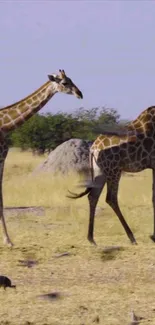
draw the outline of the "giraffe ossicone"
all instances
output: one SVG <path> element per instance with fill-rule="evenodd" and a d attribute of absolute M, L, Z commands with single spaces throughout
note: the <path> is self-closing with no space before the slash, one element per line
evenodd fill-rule
<path fill-rule="evenodd" d="M 15 103 L 4 108 L 0 109 L 0 218 L 2 225 L 2 229 L 4 236 L 4 242 L 10 246 L 13 245 L 10 238 L 8 234 L 5 220 L 3 212 L 3 200 L 2 185 L 3 173 L 4 165 L 8 150 L 6 135 L 13 130 L 21 125 L 37 112 L 57 93 L 62 93 L 72 95 L 82 100 L 83 96 L 81 91 L 66 74 L 64 70 L 59 70 L 59 74 L 53 74 L 48 76 L 49 80 L 38 89 L 30 95 L 19 101 Z"/>

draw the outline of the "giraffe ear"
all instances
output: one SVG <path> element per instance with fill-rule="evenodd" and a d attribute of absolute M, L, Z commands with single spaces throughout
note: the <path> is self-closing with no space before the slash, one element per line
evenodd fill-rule
<path fill-rule="evenodd" d="M 55 81 L 55 77 L 52 75 L 48 75 L 49 80 L 51 81 Z"/>

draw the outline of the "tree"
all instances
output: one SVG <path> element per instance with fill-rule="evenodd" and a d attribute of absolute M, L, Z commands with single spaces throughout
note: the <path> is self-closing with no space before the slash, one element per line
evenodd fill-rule
<path fill-rule="evenodd" d="M 107 109 L 103 107 L 96 107 L 90 109 L 80 108 L 71 114 L 58 112 L 57 114 L 37 114 L 30 119 L 26 122 L 19 128 L 11 133 L 8 140 L 10 145 L 19 147 L 23 150 L 30 148 L 33 152 L 36 151 L 41 154 L 42 154 L 47 150 L 55 149 L 60 144 L 72 138 L 80 138 L 85 140 L 94 141 L 98 134 L 103 133 L 108 128 L 115 129 L 120 127 L 120 117 L 116 109 Z"/>

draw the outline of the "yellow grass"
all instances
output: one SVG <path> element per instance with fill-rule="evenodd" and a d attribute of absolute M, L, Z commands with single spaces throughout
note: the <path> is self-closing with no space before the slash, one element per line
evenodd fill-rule
<path fill-rule="evenodd" d="M 136 247 L 131 245 L 118 220 L 110 208 L 105 202 L 105 189 L 100 199 L 95 222 L 95 236 L 98 246 L 94 247 L 87 242 L 88 214 L 88 206 L 87 197 L 75 201 L 71 201 L 65 197 L 68 189 L 79 191 L 76 187 L 78 180 L 73 174 L 68 178 L 58 176 L 54 177 L 49 174 L 32 175 L 32 170 L 46 158 L 34 157 L 28 152 L 21 153 L 16 150 L 10 150 L 6 163 L 4 177 L 4 206 L 44 206 L 46 215 L 38 216 L 31 214 L 10 214 L 6 217 L 9 233 L 15 245 L 13 250 L 3 246 L 2 237 L 0 243 L 0 274 L 10 277 L 17 286 L 16 290 L 9 288 L 5 291 L 0 288 L 0 325 L 7 325 L 72 325 L 94 325 L 99 320 L 100 324 L 109 325 L 128 324 L 130 317 L 130 311 L 134 310 L 138 315 L 145 317 L 142 323 L 147 324 L 155 324 L 155 245 L 149 238 L 153 228 L 153 215 L 151 199 L 152 182 L 150 170 L 140 173 L 133 177 L 124 176 L 121 181 L 119 195 L 120 204 L 125 217 L 134 233 L 138 242 Z M 60 300 L 46 300 L 37 296 L 55 291 L 60 292 Z M 31 259 L 35 260 L 39 263 L 31 268 L 23 267 L 18 260 Z M 117 245 L 121 246 L 121 250 L 104 253 L 103 247 Z M 60 257 L 55 256 L 66 251 L 72 255 Z"/>

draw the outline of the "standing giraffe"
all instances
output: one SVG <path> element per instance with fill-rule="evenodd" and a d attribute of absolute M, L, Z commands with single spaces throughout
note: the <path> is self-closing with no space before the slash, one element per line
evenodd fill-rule
<path fill-rule="evenodd" d="M 80 91 L 70 78 L 66 75 L 64 70 L 59 70 L 59 74 L 48 75 L 49 80 L 33 93 L 27 97 L 22 100 L 4 108 L 0 110 L 0 217 L 2 224 L 2 228 L 4 235 L 4 242 L 10 246 L 13 245 L 8 234 L 4 216 L 3 213 L 3 202 L 2 187 L 2 183 L 4 164 L 8 152 L 8 148 L 6 140 L 6 136 L 9 132 L 23 124 L 27 120 L 42 108 L 57 92 L 61 92 L 67 94 L 74 95 L 78 98 L 83 98 L 82 92 Z"/>
<path fill-rule="evenodd" d="M 94 220 L 97 203 L 105 184 L 107 184 L 107 192 L 106 201 L 114 211 L 118 217 L 124 229 L 132 244 L 136 244 L 135 238 L 132 232 L 124 218 L 120 209 L 118 201 L 118 190 L 122 171 L 136 173 L 148 168 L 153 170 L 153 193 L 152 198 L 154 214 L 154 226 L 153 233 L 150 237 L 155 243 L 155 106 L 152 106 L 143 111 L 137 118 L 137 119 L 127 124 L 124 131 L 116 132 L 106 132 L 101 135 L 99 135 L 90 148 L 90 167 L 92 174 L 92 182 L 89 182 L 85 191 L 79 194 L 70 193 L 73 195 L 67 197 L 76 199 L 88 194 L 89 206 L 90 211 L 89 216 L 88 240 L 95 244 L 93 233 L 94 233 Z"/>

